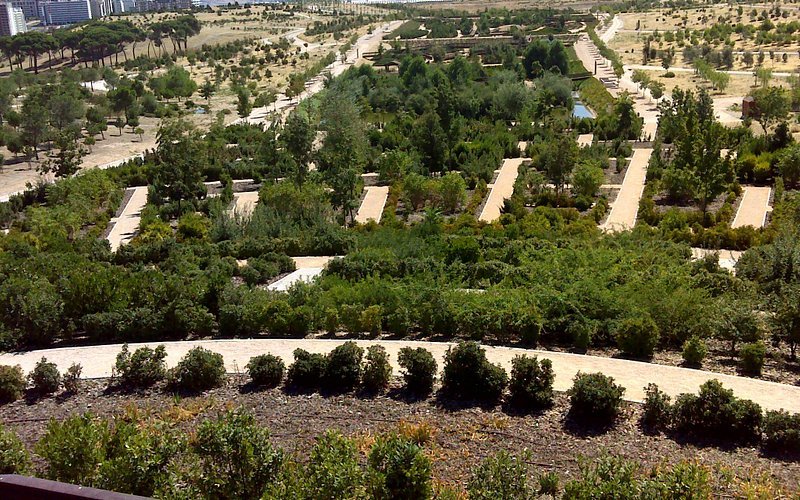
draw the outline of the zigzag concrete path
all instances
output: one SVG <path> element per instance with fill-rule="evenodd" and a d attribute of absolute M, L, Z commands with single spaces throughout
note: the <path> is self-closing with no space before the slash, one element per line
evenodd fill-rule
<path fill-rule="evenodd" d="M 116 251 L 121 246 L 131 241 L 138 230 L 142 210 L 145 206 L 147 202 L 148 186 L 132 187 L 133 193 L 118 218 L 110 219 L 113 226 L 106 239 L 108 240 L 112 251 Z"/>
<path fill-rule="evenodd" d="M 519 354 L 534 355 L 552 360 L 555 374 L 554 388 L 561 392 L 569 388 L 576 373 L 602 372 L 613 377 L 617 383 L 626 388 L 625 399 L 640 402 L 644 397 L 643 388 L 649 383 L 657 383 L 662 390 L 673 396 L 681 393 L 696 392 L 700 385 L 709 379 L 718 379 L 739 397 L 751 399 L 766 409 L 785 409 L 791 412 L 800 412 L 800 387 L 741 377 L 683 368 L 610 358 L 515 348 L 486 346 L 487 356 L 492 363 L 498 363 L 510 372 L 511 360 Z M 165 342 L 168 366 L 173 366 L 191 348 L 201 346 L 223 355 L 229 373 L 242 372 L 250 357 L 260 354 L 269 353 L 281 357 L 287 364 L 291 362 L 293 352 L 297 347 L 312 352 L 326 353 L 345 341 L 320 339 L 243 339 L 239 340 L 222 340 Z M 64 370 L 74 361 L 83 364 L 83 377 L 92 378 L 109 377 L 116 356 L 122 345 L 100 345 L 96 346 L 62 348 L 16 353 L 0 353 L 0 364 L 9 365 L 19 364 L 27 372 L 33 369 L 36 362 L 44 356 Z M 433 342 L 398 341 L 356 341 L 363 347 L 378 344 L 386 348 L 396 374 L 398 374 L 397 353 L 403 347 L 422 347 L 432 352 L 441 369 L 445 352 L 453 344 Z M 144 345 L 155 347 L 157 343 L 131 344 L 131 349 Z"/>
<path fill-rule="evenodd" d="M 625 231 L 633 228 L 636 222 L 640 200 L 643 192 L 646 179 L 646 171 L 653 149 L 637 149 L 633 151 L 633 155 L 618 196 L 611 206 L 611 210 L 606 221 L 600 228 L 609 231 Z"/>

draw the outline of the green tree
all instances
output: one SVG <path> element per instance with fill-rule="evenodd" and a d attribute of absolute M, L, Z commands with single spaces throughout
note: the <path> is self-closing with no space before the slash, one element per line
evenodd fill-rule
<path fill-rule="evenodd" d="M 298 111 L 294 111 L 288 117 L 281 136 L 281 140 L 285 146 L 287 152 L 291 155 L 295 162 L 297 170 L 296 169 L 295 181 L 299 184 L 303 183 L 307 174 L 308 165 L 311 160 L 313 143 L 316 135 L 316 132 L 306 114 Z"/>
<path fill-rule="evenodd" d="M 564 185 L 575 167 L 578 155 L 578 150 L 575 140 L 570 135 L 561 135 L 556 139 L 546 143 L 540 152 L 539 157 L 539 164 L 546 174 L 551 183 L 555 185 L 557 196 L 561 193 Z"/>
<path fill-rule="evenodd" d="M 766 135 L 772 124 L 787 117 L 790 107 L 790 102 L 785 90 L 779 87 L 764 87 L 752 92 L 757 110 L 755 118 L 761 125 Z"/>
<path fill-rule="evenodd" d="M 250 92 L 246 88 L 240 87 L 237 90 L 237 109 L 238 115 L 242 118 L 247 118 L 250 114 L 252 110 L 252 104 L 250 100 Z"/>
<path fill-rule="evenodd" d="M 82 161 L 82 157 L 85 156 L 86 152 L 72 132 L 68 131 L 59 131 L 55 136 L 54 145 L 58 151 L 55 158 L 46 160 L 39 168 L 42 173 L 52 173 L 58 178 L 70 177 L 79 171 Z"/>
<path fill-rule="evenodd" d="M 158 143 L 156 173 L 153 185 L 154 192 L 162 200 L 167 200 L 178 203 L 179 209 L 182 201 L 196 199 L 204 196 L 207 191 L 203 182 L 202 169 L 205 165 L 205 150 L 200 133 L 185 121 L 178 120 L 162 123 L 158 131 L 157 138 Z"/>
<path fill-rule="evenodd" d="M 210 100 L 216 91 L 216 86 L 210 80 L 206 79 L 204 83 L 200 88 L 199 93 L 202 98 L 206 99 L 207 103 L 210 103 Z"/>
<path fill-rule="evenodd" d="M 326 98 L 321 110 L 322 127 L 327 133 L 318 154 L 318 168 L 332 189 L 331 198 L 333 206 L 342 210 L 347 219 L 352 220 L 358 197 L 360 193 L 361 173 L 365 164 L 367 146 L 365 128 L 358 109 L 350 97 L 341 92 L 332 92 Z"/>
<path fill-rule="evenodd" d="M 572 183 L 574 192 L 580 196 L 594 197 L 603 182 L 605 177 L 602 169 L 595 161 L 585 160 L 578 164 L 572 176 Z"/>

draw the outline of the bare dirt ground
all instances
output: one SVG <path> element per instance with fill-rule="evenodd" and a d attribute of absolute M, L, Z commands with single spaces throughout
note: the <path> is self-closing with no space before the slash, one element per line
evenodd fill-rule
<path fill-rule="evenodd" d="M 434 475 L 437 479 L 461 487 L 481 460 L 504 449 L 517 453 L 529 452 L 529 473 L 534 478 L 544 472 L 557 471 L 565 481 L 577 476 L 580 456 L 589 459 L 608 453 L 639 461 L 648 467 L 688 460 L 697 461 L 714 471 L 716 496 L 729 496 L 741 491 L 742 482 L 772 480 L 790 492 L 800 488 L 800 463 L 767 458 L 756 448 L 720 449 L 689 444 L 661 435 L 646 434 L 638 427 L 641 405 L 628 404 L 617 426 L 606 432 L 586 430 L 567 419 L 568 401 L 565 395 L 557 393 L 554 406 L 538 414 L 522 415 L 504 412 L 499 408 L 476 408 L 437 398 L 418 400 L 407 399 L 396 380 L 388 395 L 369 398 L 350 395 L 289 394 L 280 389 L 255 392 L 245 385 L 245 376 L 230 376 L 225 387 L 210 391 L 198 397 L 188 396 L 179 399 L 161 390 L 131 394 L 107 390 L 107 380 L 83 381 L 80 395 L 14 402 L 0 407 L 0 421 L 18 433 L 29 448 L 42 437 L 50 417 L 58 420 L 86 412 L 107 417 L 133 408 L 144 414 L 176 419 L 178 427 L 190 431 L 203 419 L 210 418 L 229 407 L 243 407 L 254 413 L 258 422 L 270 429 L 273 443 L 298 456 L 306 456 L 316 437 L 328 428 L 356 438 L 366 451 L 376 434 L 416 427 L 431 435 L 426 447 L 434 465 Z M 37 467 L 43 467 L 41 460 L 36 459 Z"/>

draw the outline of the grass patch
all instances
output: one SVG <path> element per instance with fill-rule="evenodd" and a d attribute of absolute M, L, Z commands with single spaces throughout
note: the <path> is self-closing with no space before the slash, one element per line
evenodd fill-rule
<path fill-rule="evenodd" d="M 404 23 L 390 34 L 388 38 L 393 39 L 398 37 L 401 39 L 412 39 L 419 38 L 428 34 L 428 32 L 420 29 L 421 22 L 411 20 Z"/>
<path fill-rule="evenodd" d="M 600 81 L 595 78 L 589 78 L 580 83 L 579 89 L 579 94 L 582 101 L 596 112 L 599 116 L 608 114 L 612 112 L 615 100 L 604 85 Z"/>

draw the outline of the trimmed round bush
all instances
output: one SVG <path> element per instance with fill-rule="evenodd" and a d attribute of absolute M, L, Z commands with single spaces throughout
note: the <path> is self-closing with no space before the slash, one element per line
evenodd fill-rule
<path fill-rule="evenodd" d="M 539 360 L 535 357 L 528 357 L 523 355 L 515 357 L 512 361 L 512 368 L 509 386 L 509 402 L 513 407 L 526 410 L 546 407 L 552 404 L 554 375 L 551 361 L 547 359 Z"/>
<path fill-rule="evenodd" d="M 707 439 L 723 443 L 738 444 L 759 441 L 763 417 L 760 406 L 749 400 L 743 400 L 735 397 L 732 390 L 725 389 L 718 380 L 709 380 L 701 386 L 698 394 L 682 394 L 677 398 L 672 411 L 673 426 L 676 431 L 690 437 L 698 439 Z"/>
<path fill-rule="evenodd" d="M 336 347 L 327 355 L 323 374 L 322 383 L 323 387 L 329 391 L 344 392 L 350 391 L 356 388 L 360 383 L 362 368 L 363 349 L 354 342 L 349 341 Z"/>
<path fill-rule="evenodd" d="M 285 369 L 285 364 L 279 357 L 269 354 L 256 356 L 251 358 L 246 366 L 249 375 L 254 385 L 272 388 L 278 386 L 282 380 Z"/>
<path fill-rule="evenodd" d="M 486 358 L 485 351 L 474 341 L 460 343 L 449 349 L 445 357 L 442 380 L 442 392 L 457 400 L 480 401 L 487 403 L 496 403 L 501 397 L 508 381 L 507 374 L 501 366 L 491 364 Z"/>
<path fill-rule="evenodd" d="M 392 373 L 392 368 L 389 361 L 389 357 L 384 347 L 379 345 L 367 347 L 367 352 L 365 357 L 366 361 L 364 367 L 362 377 L 362 385 L 366 391 L 375 393 L 384 391 L 389 385 Z"/>
<path fill-rule="evenodd" d="M 619 322 L 616 329 L 615 335 L 618 346 L 625 355 L 638 358 L 651 358 L 658 343 L 660 337 L 658 327 L 650 316 L 644 314 L 636 317 L 626 318 Z"/>
<path fill-rule="evenodd" d="M 27 384 L 22 370 L 19 365 L 14 366 L 0 365 L 0 403 L 5 403 L 12 402 L 21 398 L 25 390 Z"/>
<path fill-rule="evenodd" d="M 760 376 L 762 371 L 766 355 L 766 347 L 762 341 L 742 345 L 739 355 L 740 359 L 740 366 L 743 373 L 750 375 Z"/>
<path fill-rule="evenodd" d="M 222 355 L 200 347 L 195 347 L 185 355 L 171 373 L 171 381 L 174 386 L 179 389 L 196 392 L 202 391 L 217 387 L 223 384 L 226 372 Z"/>
<path fill-rule="evenodd" d="M 59 388 L 61 384 L 61 376 L 55 364 L 47 361 L 46 357 L 42 357 L 40 361 L 35 366 L 33 371 L 29 374 L 29 378 L 35 392 L 40 395 L 47 395 L 56 392 Z"/>
<path fill-rule="evenodd" d="M 567 393 L 570 399 L 570 415 L 581 423 L 604 426 L 613 424 L 621 412 L 622 399 L 625 389 L 615 384 L 613 378 L 600 373 L 585 374 L 580 372 L 575 376 L 573 385 Z"/>
<path fill-rule="evenodd" d="M 287 385 L 302 390 L 315 390 L 319 388 L 325 368 L 326 360 L 322 354 L 314 353 L 310 353 L 302 349 L 296 349 L 293 353 L 294 361 L 289 368 L 287 376 Z"/>
<path fill-rule="evenodd" d="M 404 370 L 403 375 L 407 390 L 411 393 L 421 395 L 427 395 L 432 392 L 437 370 L 437 362 L 431 353 L 427 350 L 423 348 L 418 348 L 404 347 L 399 351 L 398 358 L 398 363 Z"/>
<path fill-rule="evenodd" d="M 657 385 L 651 383 L 645 389 L 645 398 L 643 411 L 641 419 L 642 426 L 652 431 L 665 429 L 670 425 L 671 409 L 670 397 L 665 393 L 659 389 Z"/>
<path fill-rule="evenodd" d="M 24 474 L 28 473 L 31 467 L 31 462 L 29 453 L 25 446 L 14 432 L 5 428 L 0 424 L 0 474 Z"/>
<path fill-rule="evenodd" d="M 771 453 L 796 455 L 800 454 L 800 414 L 791 414 L 783 410 L 778 411 L 767 411 L 763 423 L 763 443 L 766 450 Z"/>
<path fill-rule="evenodd" d="M 160 345 L 153 349 L 146 347 L 140 347 L 131 354 L 126 343 L 117 356 L 112 376 L 116 378 L 121 386 L 131 388 L 144 388 L 149 387 L 166 377 L 166 351 L 164 346 Z"/>
<path fill-rule="evenodd" d="M 683 345 L 682 356 L 684 361 L 687 366 L 696 367 L 700 367 L 707 354 L 707 347 L 703 339 L 697 336 L 693 336 L 687 339 Z"/>

